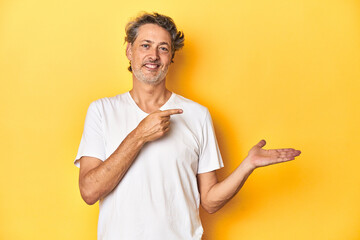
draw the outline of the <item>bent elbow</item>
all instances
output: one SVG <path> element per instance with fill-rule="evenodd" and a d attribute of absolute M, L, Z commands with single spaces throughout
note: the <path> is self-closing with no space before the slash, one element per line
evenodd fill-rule
<path fill-rule="evenodd" d="M 91 205 L 95 204 L 97 201 L 97 199 L 92 197 L 88 197 L 82 196 L 82 197 L 86 204 Z"/>
<path fill-rule="evenodd" d="M 219 210 L 217 209 L 205 209 L 209 214 L 213 214 L 217 212 Z"/>
<path fill-rule="evenodd" d="M 99 199 L 96 193 L 93 191 L 89 189 L 87 189 L 84 187 L 80 186 L 80 192 L 82 199 L 87 203 L 85 204 L 91 205 L 95 204 L 98 200 Z"/>
<path fill-rule="evenodd" d="M 202 202 L 201 204 L 204 209 L 207 213 L 212 214 L 216 213 L 220 208 L 220 207 L 207 203 Z"/>

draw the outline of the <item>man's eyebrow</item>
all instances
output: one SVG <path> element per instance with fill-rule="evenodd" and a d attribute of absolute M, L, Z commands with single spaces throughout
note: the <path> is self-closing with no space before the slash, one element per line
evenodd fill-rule
<path fill-rule="evenodd" d="M 153 44 L 154 42 L 150 40 L 144 39 L 145 40 L 141 40 L 141 42 L 145 42 Z M 167 42 L 160 42 L 159 45 L 165 45 L 169 46 L 171 45 Z"/>
<path fill-rule="evenodd" d="M 155 43 L 153 41 L 147 40 L 145 39 L 140 42 Z"/>
<path fill-rule="evenodd" d="M 165 45 L 169 46 L 171 45 L 167 42 L 160 42 L 159 46 L 160 45 Z"/>

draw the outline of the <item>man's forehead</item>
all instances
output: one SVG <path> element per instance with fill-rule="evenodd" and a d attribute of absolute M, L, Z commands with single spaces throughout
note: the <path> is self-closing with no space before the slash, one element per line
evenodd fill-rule
<path fill-rule="evenodd" d="M 170 45 L 171 41 L 170 33 L 165 29 L 155 24 L 145 24 L 141 26 L 140 26 L 138 30 L 138 34 L 136 40 L 140 41 L 155 42 L 160 42 L 165 43 Z"/>

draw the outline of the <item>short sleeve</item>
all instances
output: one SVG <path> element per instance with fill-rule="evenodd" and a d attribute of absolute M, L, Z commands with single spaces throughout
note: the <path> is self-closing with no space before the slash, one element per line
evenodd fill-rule
<path fill-rule="evenodd" d="M 102 125 L 102 118 L 96 101 L 91 103 L 88 109 L 85 121 L 84 128 L 81 140 L 78 151 L 74 163 L 78 167 L 80 167 L 80 163 L 79 159 L 83 156 L 88 156 L 97 158 L 103 161 L 106 159 L 105 145 L 104 138 L 104 133 Z"/>
<path fill-rule="evenodd" d="M 220 168 L 224 166 L 221 155 L 218 145 L 211 117 L 209 112 L 207 109 L 205 120 L 203 124 L 202 133 L 202 138 L 200 150 L 198 169 L 198 174 L 212 171 Z"/>

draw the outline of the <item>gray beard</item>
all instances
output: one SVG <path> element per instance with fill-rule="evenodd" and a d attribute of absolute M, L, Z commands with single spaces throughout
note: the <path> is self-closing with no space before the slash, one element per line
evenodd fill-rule
<path fill-rule="evenodd" d="M 165 71 L 160 71 L 156 76 L 149 78 L 148 78 L 143 74 L 141 70 L 134 70 L 134 67 L 132 71 L 135 77 L 142 82 L 147 84 L 156 86 L 157 85 L 164 81 L 166 76 L 167 72 L 168 69 L 165 69 Z"/>

